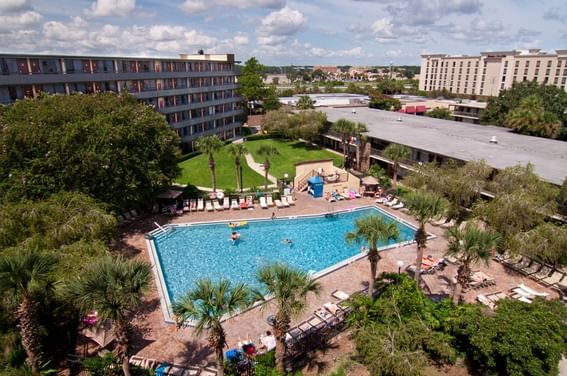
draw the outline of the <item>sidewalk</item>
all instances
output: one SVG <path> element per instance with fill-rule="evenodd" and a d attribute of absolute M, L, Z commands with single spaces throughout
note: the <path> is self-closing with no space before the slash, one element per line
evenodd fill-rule
<path fill-rule="evenodd" d="M 249 167 L 256 172 L 261 175 L 264 176 L 265 171 L 264 170 L 263 164 L 256 163 L 250 153 L 249 153 L 245 155 L 246 161 Z M 268 176 L 268 180 L 273 183 L 277 185 L 277 179 L 271 175 L 269 173 Z"/>

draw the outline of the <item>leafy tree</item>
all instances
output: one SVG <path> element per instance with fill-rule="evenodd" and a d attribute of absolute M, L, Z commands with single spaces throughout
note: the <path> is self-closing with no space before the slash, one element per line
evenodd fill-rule
<path fill-rule="evenodd" d="M 546 112 L 544 108 L 542 99 L 536 95 L 530 95 L 520 101 L 518 108 L 510 110 L 507 114 L 504 120 L 504 126 L 511 128 L 522 134 L 551 138 L 557 138 L 561 132 L 562 124 L 558 117 L 554 114 L 550 112 Z"/>
<path fill-rule="evenodd" d="M 257 150 L 258 154 L 264 158 L 263 166 L 265 174 L 265 190 L 268 190 L 268 186 L 269 178 L 268 180 L 269 170 L 271 167 L 271 160 L 275 157 L 280 155 L 279 150 L 275 146 L 271 145 L 263 145 Z"/>
<path fill-rule="evenodd" d="M 293 132 L 290 131 L 289 117 L 287 113 L 284 109 L 280 109 L 275 111 L 268 111 L 264 118 L 263 125 L 263 131 L 267 132 L 275 136 L 285 137 L 289 138 L 293 138 Z"/>
<path fill-rule="evenodd" d="M 492 255 L 492 251 L 499 245 L 500 240 L 499 235 L 492 231 L 484 231 L 472 223 L 468 223 L 463 230 L 456 226 L 448 229 L 449 242 L 447 254 L 456 257 L 460 262 L 457 272 L 457 281 L 459 288 L 454 288 L 453 300 L 458 303 L 462 289 L 466 287 L 470 280 L 472 272 L 471 265 L 482 262 L 488 265 Z"/>
<path fill-rule="evenodd" d="M 218 135 L 211 135 L 207 136 L 203 136 L 197 139 L 196 146 L 199 151 L 208 156 L 209 166 L 211 173 L 211 181 L 213 192 L 216 192 L 216 183 L 215 166 L 215 162 L 214 155 L 221 150 L 224 145 L 222 140 L 220 139 Z"/>
<path fill-rule="evenodd" d="M 544 223 L 528 231 L 518 233 L 512 241 L 513 247 L 518 253 L 528 255 L 555 266 L 563 265 L 567 265 L 567 226 L 563 225 L 555 225 L 551 223 Z"/>
<path fill-rule="evenodd" d="M 417 282 L 419 282 L 424 249 L 426 248 L 427 237 L 427 233 L 425 229 L 425 224 L 440 217 L 445 213 L 447 204 L 446 200 L 437 195 L 420 191 L 411 193 L 405 197 L 405 204 L 412 216 L 414 216 L 419 224 L 419 227 L 415 234 L 415 239 L 417 246 L 417 252 L 415 278 Z"/>
<path fill-rule="evenodd" d="M 565 178 L 560 188 L 556 201 L 557 201 L 559 213 L 563 215 L 567 215 L 567 178 Z"/>
<path fill-rule="evenodd" d="M 397 177 L 401 162 L 407 159 L 411 156 L 411 150 L 407 147 L 403 145 L 399 144 L 391 144 L 385 148 L 383 152 L 383 156 L 391 161 L 392 161 L 393 179 L 393 187 L 396 188 L 397 184 Z"/>
<path fill-rule="evenodd" d="M 378 251 L 378 242 L 385 243 L 398 240 L 399 236 L 399 231 L 395 222 L 387 221 L 383 218 L 378 216 L 371 216 L 360 218 L 355 221 L 355 230 L 346 234 L 345 238 L 348 243 L 356 243 L 358 244 L 367 243 L 369 248 L 368 256 L 368 260 L 370 264 L 370 275 L 368 293 L 369 297 L 373 297 L 378 263 L 381 257 Z"/>
<path fill-rule="evenodd" d="M 66 293 L 71 301 L 84 313 L 96 310 L 99 320 L 112 320 L 117 343 L 115 352 L 122 364 L 123 371 L 126 376 L 130 375 L 129 357 L 131 330 L 131 317 L 142 302 L 143 293 L 147 291 L 151 280 L 150 271 L 150 265 L 144 262 L 127 260 L 121 257 L 105 257 L 90 265 L 82 275 L 69 282 Z"/>
<path fill-rule="evenodd" d="M 0 196 L 6 201 L 19 201 L 23 199 L 43 199 L 54 193 L 62 191 L 78 191 L 89 195 L 118 209 L 126 209 L 149 201 L 178 174 L 176 157 L 179 140 L 161 114 L 126 94 L 101 93 L 90 95 L 50 96 L 46 95 L 32 100 L 20 101 L 10 106 L 0 119 Z"/>
<path fill-rule="evenodd" d="M 279 96 L 280 97 L 292 97 L 294 94 L 294 90 L 292 89 L 284 89 L 280 91 Z"/>
<path fill-rule="evenodd" d="M 310 97 L 305 95 L 306 96 L 301 96 L 298 101 L 296 107 L 301 110 L 313 109 L 314 107 L 314 102 Z"/>
<path fill-rule="evenodd" d="M 291 318 L 299 315 L 306 309 L 306 298 L 309 293 L 313 293 L 318 294 L 321 288 L 319 283 L 311 279 L 307 273 L 290 267 L 284 264 L 275 263 L 266 266 L 258 270 L 257 277 L 259 282 L 263 284 L 265 291 L 271 300 L 264 300 L 264 304 L 273 304 L 277 308 L 274 330 L 277 341 L 277 345 L 275 351 L 276 364 L 278 371 L 284 372 L 284 358 L 286 345 L 285 338 L 286 334 L 290 328 Z"/>
<path fill-rule="evenodd" d="M 196 320 L 195 334 L 199 335 L 205 330 L 209 330 L 209 344 L 215 350 L 217 363 L 217 371 L 220 376 L 224 376 L 224 349 L 226 345 L 226 336 L 225 331 L 222 325 L 222 319 L 227 315 L 232 315 L 250 305 L 252 296 L 245 284 L 239 283 L 233 287 L 228 279 L 222 279 L 214 282 L 209 279 L 202 279 L 196 282 L 195 288 L 189 291 L 177 302 L 173 305 L 173 312 L 176 317 L 178 327 L 182 325 L 187 319 Z"/>
<path fill-rule="evenodd" d="M 403 86 L 401 82 L 396 80 L 383 78 L 379 80 L 376 85 L 376 89 L 382 94 L 390 95 L 402 93 L 403 90 Z"/>
<path fill-rule="evenodd" d="M 42 293 L 49 292 L 53 287 L 52 273 L 56 262 L 54 257 L 33 251 L 24 250 L 18 254 L 3 256 L 0 260 L 0 293 L 7 298 L 8 302 L 16 306 L 16 314 L 20 330 L 22 345 L 27 355 L 27 359 L 33 374 L 39 374 L 40 366 L 43 356 L 41 345 L 41 329 L 38 318 L 40 311 L 39 297 Z"/>
<path fill-rule="evenodd" d="M 313 143 L 320 135 L 327 122 L 327 118 L 325 113 L 318 111 L 301 111 L 293 116 L 289 121 L 294 121 L 298 123 L 298 132 L 300 137 Z"/>
<path fill-rule="evenodd" d="M 331 130 L 340 134 L 341 138 L 343 153 L 343 157 L 346 162 L 347 156 L 347 151 L 348 143 L 347 145 L 348 138 L 355 128 L 355 123 L 346 119 L 339 119 L 331 125 Z"/>
<path fill-rule="evenodd" d="M 375 96 L 377 97 L 372 97 L 369 103 L 369 107 L 371 108 L 389 111 L 399 111 L 402 106 L 401 102 L 397 99 L 384 96 Z"/>
<path fill-rule="evenodd" d="M 567 327 L 564 322 L 567 315 L 567 309 L 561 302 L 535 299 L 531 305 L 512 299 L 505 299 L 499 303 L 494 315 L 485 316 L 476 311 L 462 311 L 466 314 L 454 321 L 453 325 L 462 341 L 460 347 L 466 354 L 474 369 L 478 369 L 488 374 L 507 375 L 528 375 L 532 376 L 557 375 L 559 361 L 567 349 Z"/>
<path fill-rule="evenodd" d="M 230 156 L 234 159 L 236 172 L 236 177 L 237 183 L 236 185 L 238 190 L 242 191 L 242 187 L 239 185 L 242 180 L 241 171 L 241 159 L 249 152 L 243 143 L 233 143 L 228 146 L 227 151 Z"/>
<path fill-rule="evenodd" d="M 386 172 L 381 166 L 377 164 L 376 164 L 371 165 L 371 166 L 367 172 L 367 174 L 376 178 L 381 186 L 388 187 L 389 187 L 391 182 Z"/>
<path fill-rule="evenodd" d="M 506 117 L 510 111 L 517 109 L 524 98 L 534 95 L 540 98 L 543 105 L 544 111 L 555 115 L 560 120 L 563 125 L 560 138 L 565 139 L 567 135 L 565 124 L 567 124 L 567 115 L 564 110 L 567 108 L 567 93 L 560 88 L 553 85 L 538 84 L 536 81 L 528 81 L 524 82 L 515 82 L 510 89 L 502 90 L 498 97 L 489 99 L 487 108 L 483 112 L 480 119 L 482 124 L 488 124 L 504 126 Z"/>
<path fill-rule="evenodd" d="M 264 99 L 266 92 L 264 87 L 263 78 L 265 78 L 264 71 L 264 66 L 257 61 L 256 57 L 252 57 L 246 61 L 239 78 L 239 82 L 241 86 L 240 90 L 244 101 L 247 103 L 252 101 L 256 102 Z"/>
<path fill-rule="evenodd" d="M 453 117 L 451 113 L 448 109 L 444 108 L 435 108 L 431 110 L 426 112 L 425 115 L 429 117 L 448 120 L 453 120 Z"/>
<path fill-rule="evenodd" d="M 277 95 L 275 86 L 270 86 L 266 91 L 266 93 L 263 102 L 263 108 L 265 112 L 270 111 L 276 110 L 280 109 L 282 105 Z"/>

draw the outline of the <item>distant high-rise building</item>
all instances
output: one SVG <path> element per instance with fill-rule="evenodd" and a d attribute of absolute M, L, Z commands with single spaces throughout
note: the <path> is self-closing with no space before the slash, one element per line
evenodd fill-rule
<path fill-rule="evenodd" d="M 566 89 L 567 73 L 567 50 L 556 50 L 554 54 L 542 52 L 538 49 L 496 52 L 484 52 L 479 56 L 432 54 L 422 55 L 419 85 L 420 90 L 429 91 L 447 89 L 450 93 L 489 96 L 497 96 L 501 90 L 510 88 L 514 82 L 530 81 L 534 80 L 539 83 L 557 86 L 564 90 Z"/>
<path fill-rule="evenodd" d="M 152 106 L 166 117 L 167 121 L 181 138 L 183 149 L 192 151 L 196 139 L 201 135 L 217 134 L 223 139 L 233 138 L 241 125 L 239 117 L 242 113 L 237 89 L 234 54 L 208 54 L 200 53 L 196 55 L 181 54 L 178 59 L 171 58 L 34 55 L 0 54 L 0 103 L 8 104 L 20 99 L 37 97 L 42 92 L 52 94 L 91 93 L 108 91 L 115 92 L 128 92 L 142 102 Z"/>

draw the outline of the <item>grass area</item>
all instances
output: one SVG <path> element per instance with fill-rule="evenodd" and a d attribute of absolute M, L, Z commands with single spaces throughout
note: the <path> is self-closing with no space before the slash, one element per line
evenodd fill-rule
<path fill-rule="evenodd" d="M 202 154 L 180 163 L 181 172 L 180 176 L 175 181 L 180 184 L 190 184 L 205 187 L 211 187 L 210 170 L 208 166 L 208 157 Z M 217 187 L 221 189 L 236 189 L 236 174 L 234 162 L 232 158 L 227 154 L 226 146 L 215 156 L 216 167 L 215 167 Z M 264 185 L 264 178 L 249 167 L 244 159 L 242 159 L 243 179 L 244 188 Z"/>
<path fill-rule="evenodd" d="M 286 172 L 291 180 L 295 175 L 295 163 L 311 160 L 333 159 L 335 167 L 342 165 L 342 156 L 330 152 L 325 149 L 302 142 L 298 141 L 288 141 L 276 139 L 265 139 L 263 140 L 256 140 L 248 141 L 244 144 L 252 154 L 255 161 L 259 163 L 263 163 L 263 159 L 258 153 L 258 149 L 263 145 L 273 145 L 278 149 L 281 155 L 277 157 L 273 158 L 272 165 L 270 169 L 270 174 L 275 177 L 281 179 Z"/>

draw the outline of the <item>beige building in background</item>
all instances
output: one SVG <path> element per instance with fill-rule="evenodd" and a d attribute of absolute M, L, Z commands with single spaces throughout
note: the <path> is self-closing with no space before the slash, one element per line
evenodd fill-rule
<path fill-rule="evenodd" d="M 422 55 L 419 89 L 425 91 L 440 90 L 444 89 L 456 94 L 463 94 L 489 96 L 497 96 L 501 90 L 510 88 L 515 81 L 533 81 L 557 86 L 564 90 L 566 89 L 567 73 L 567 50 L 557 50 L 553 53 L 541 52 L 538 48 L 529 50 L 521 50 L 493 52 L 484 52 L 477 56 L 436 54 L 430 54 Z"/>

